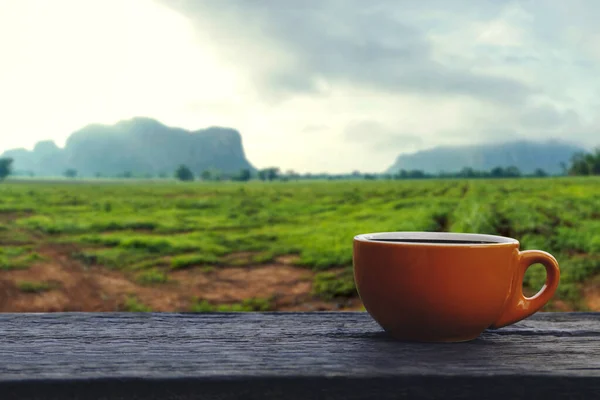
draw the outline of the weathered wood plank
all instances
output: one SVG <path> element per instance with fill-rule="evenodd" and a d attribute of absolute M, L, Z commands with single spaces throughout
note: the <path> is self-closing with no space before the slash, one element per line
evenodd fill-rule
<path fill-rule="evenodd" d="M 124 314 L 57 313 L 53 314 L 0 314 L 0 399 L 19 398 L 145 398 L 238 398 L 243 394 L 251 398 L 306 398 L 318 394 L 320 398 L 397 398 L 402 396 L 432 398 L 444 394 L 444 398 L 486 398 L 549 395 L 570 398 L 600 393 L 600 313 L 540 313 L 515 325 L 494 331 L 487 331 L 476 341 L 454 344 L 432 344 L 402 343 L 389 338 L 366 313 L 250 313 L 228 314 Z"/>

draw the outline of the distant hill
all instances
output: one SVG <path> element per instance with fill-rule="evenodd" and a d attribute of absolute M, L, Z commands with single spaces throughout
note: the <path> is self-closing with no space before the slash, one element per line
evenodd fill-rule
<path fill-rule="evenodd" d="M 111 126 L 96 124 L 90 125 L 73 133 L 68 139 L 63 150 L 51 141 L 38 142 L 33 151 L 18 149 L 6 151 L 2 156 L 14 158 L 14 170 L 20 172 L 29 171 L 39 176 L 61 176 L 67 168 L 75 169 L 80 176 L 92 176 L 99 174 L 106 176 L 114 176 L 128 172 L 136 175 L 153 174 L 167 174 L 171 176 L 180 164 L 185 164 L 196 174 L 208 169 L 216 169 L 229 173 L 236 173 L 243 169 L 255 170 L 245 157 L 240 134 L 235 129 L 215 127 L 195 131 L 191 131 L 166 126 L 155 120 L 147 118 L 132 118 Z"/>
<path fill-rule="evenodd" d="M 491 144 L 464 146 L 444 146 L 398 156 L 395 163 L 388 169 L 387 173 L 394 173 L 402 169 L 409 170 L 422 170 L 427 173 L 452 172 L 457 172 L 468 166 L 477 170 L 489 170 L 498 166 L 503 167 L 516 166 L 524 173 L 531 173 L 540 168 L 551 174 L 562 172 L 561 161 L 568 165 L 570 159 L 573 154 L 584 149 L 568 143 L 557 141 L 538 142 L 526 141 L 517 141 L 500 144 Z"/>

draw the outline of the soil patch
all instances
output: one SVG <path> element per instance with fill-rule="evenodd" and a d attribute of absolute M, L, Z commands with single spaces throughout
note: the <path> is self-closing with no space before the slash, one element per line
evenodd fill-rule
<path fill-rule="evenodd" d="M 168 282 L 148 285 L 139 284 L 136 280 L 137 272 L 126 272 L 109 270 L 101 266 L 86 266 L 71 257 L 80 250 L 74 245 L 50 245 L 40 247 L 37 251 L 44 257 L 43 261 L 23 270 L 0 271 L 0 312 L 106 311 L 122 310 L 127 297 L 133 297 L 154 311 L 188 311 L 194 298 L 203 299 L 215 304 L 235 303 L 251 298 L 269 298 L 277 311 L 360 310 L 362 306 L 358 298 L 336 300 L 328 302 L 315 298 L 312 294 L 314 271 L 291 265 L 297 256 L 279 257 L 275 263 L 256 266 L 231 266 L 211 268 L 194 268 L 168 272 Z M 20 290 L 17 285 L 19 281 L 54 282 L 52 289 L 38 293 L 27 293 Z"/>
<path fill-rule="evenodd" d="M 588 308 L 592 311 L 600 311 L 600 274 L 589 281 L 584 285 L 583 290 L 584 301 Z"/>
<path fill-rule="evenodd" d="M 295 255 L 291 254 L 293 255 L 285 255 L 277 257 L 275 260 L 276 263 L 284 265 L 295 265 L 300 259 L 299 255 Z"/>

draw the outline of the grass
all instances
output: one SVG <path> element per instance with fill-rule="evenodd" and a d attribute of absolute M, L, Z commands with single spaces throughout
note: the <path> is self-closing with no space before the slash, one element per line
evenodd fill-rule
<path fill-rule="evenodd" d="M 5 247 L 0 247 L 0 256 L 3 256 L 9 258 L 13 258 L 21 256 L 27 253 L 30 248 L 31 247 L 25 246 L 7 246 Z"/>
<path fill-rule="evenodd" d="M 22 292 L 27 293 L 39 293 L 51 290 L 56 286 L 49 282 L 37 281 L 18 281 L 16 284 L 17 288 Z"/>
<path fill-rule="evenodd" d="M 60 243 L 76 249 L 72 255 L 87 265 L 97 265 L 134 273 L 142 284 L 166 283 L 170 270 L 193 268 L 209 271 L 233 265 L 253 265 L 273 262 L 278 256 L 295 255 L 294 264 L 315 271 L 313 290 L 315 295 L 325 299 L 355 295 L 352 276 L 349 272 L 335 273 L 331 271 L 349 271 L 352 264 L 352 237 L 359 233 L 386 231 L 435 231 L 472 232 L 507 235 L 519 239 L 522 249 L 540 249 L 552 253 L 560 262 L 562 275 L 557 299 L 579 305 L 582 284 L 600 273 L 600 178 L 549 178 L 540 179 L 381 181 L 202 183 L 85 183 L 3 182 L 0 186 L 0 241 L 15 245 L 0 248 L 0 270 L 27 268 L 39 259 L 34 244 Z M 525 287 L 537 289 L 544 283 L 544 270 L 532 268 L 525 278 Z"/>
<path fill-rule="evenodd" d="M 165 283 L 169 281 L 167 274 L 161 271 L 154 269 L 144 271 L 138 274 L 136 279 L 138 283 L 145 284 L 160 284 Z"/>
<path fill-rule="evenodd" d="M 134 296 L 128 296 L 124 302 L 124 303 L 122 307 L 122 311 L 133 312 L 152 312 L 151 308 L 142 303 Z"/>
<path fill-rule="evenodd" d="M 44 259 L 39 254 L 31 250 L 31 246 L 9 246 L 5 247 L 0 247 L 0 271 L 2 270 L 6 271 L 11 270 L 26 269 L 35 263 Z"/>
<path fill-rule="evenodd" d="M 357 294 L 352 272 L 352 269 L 348 269 L 343 272 L 344 273 L 338 274 L 331 272 L 320 272 L 315 275 L 313 283 L 313 294 L 327 300 L 332 300 L 339 297 L 351 297 Z"/>
<path fill-rule="evenodd" d="M 170 263 L 172 269 L 182 269 L 191 267 L 196 266 L 200 266 L 210 264 L 216 264 L 219 262 L 219 258 L 212 254 L 184 254 L 182 255 L 176 256 L 171 259 L 171 265 Z"/>
<path fill-rule="evenodd" d="M 273 305 L 271 299 L 259 298 L 244 299 L 241 303 L 222 304 L 216 305 L 211 303 L 206 300 L 194 299 L 190 309 L 191 312 L 201 313 L 212 312 L 238 312 L 267 311 L 273 310 Z"/>

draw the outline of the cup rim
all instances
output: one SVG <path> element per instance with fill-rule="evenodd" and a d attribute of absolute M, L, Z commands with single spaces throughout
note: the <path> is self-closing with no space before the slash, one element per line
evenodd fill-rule
<path fill-rule="evenodd" d="M 397 232 L 382 232 L 359 234 L 354 237 L 355 241 L 397 246 L 404 246 L 467 247 L 474 247 L 519 245 L 518 240 L 509 237 L 494 235 L 470 233 L 437 232 L 417 231 L 401 231 Z M 458 241 L 456 242 L 443 242 L 445 241 Z M 400 241 L 402 240 L 412 240 L 410 241 Z"/>

